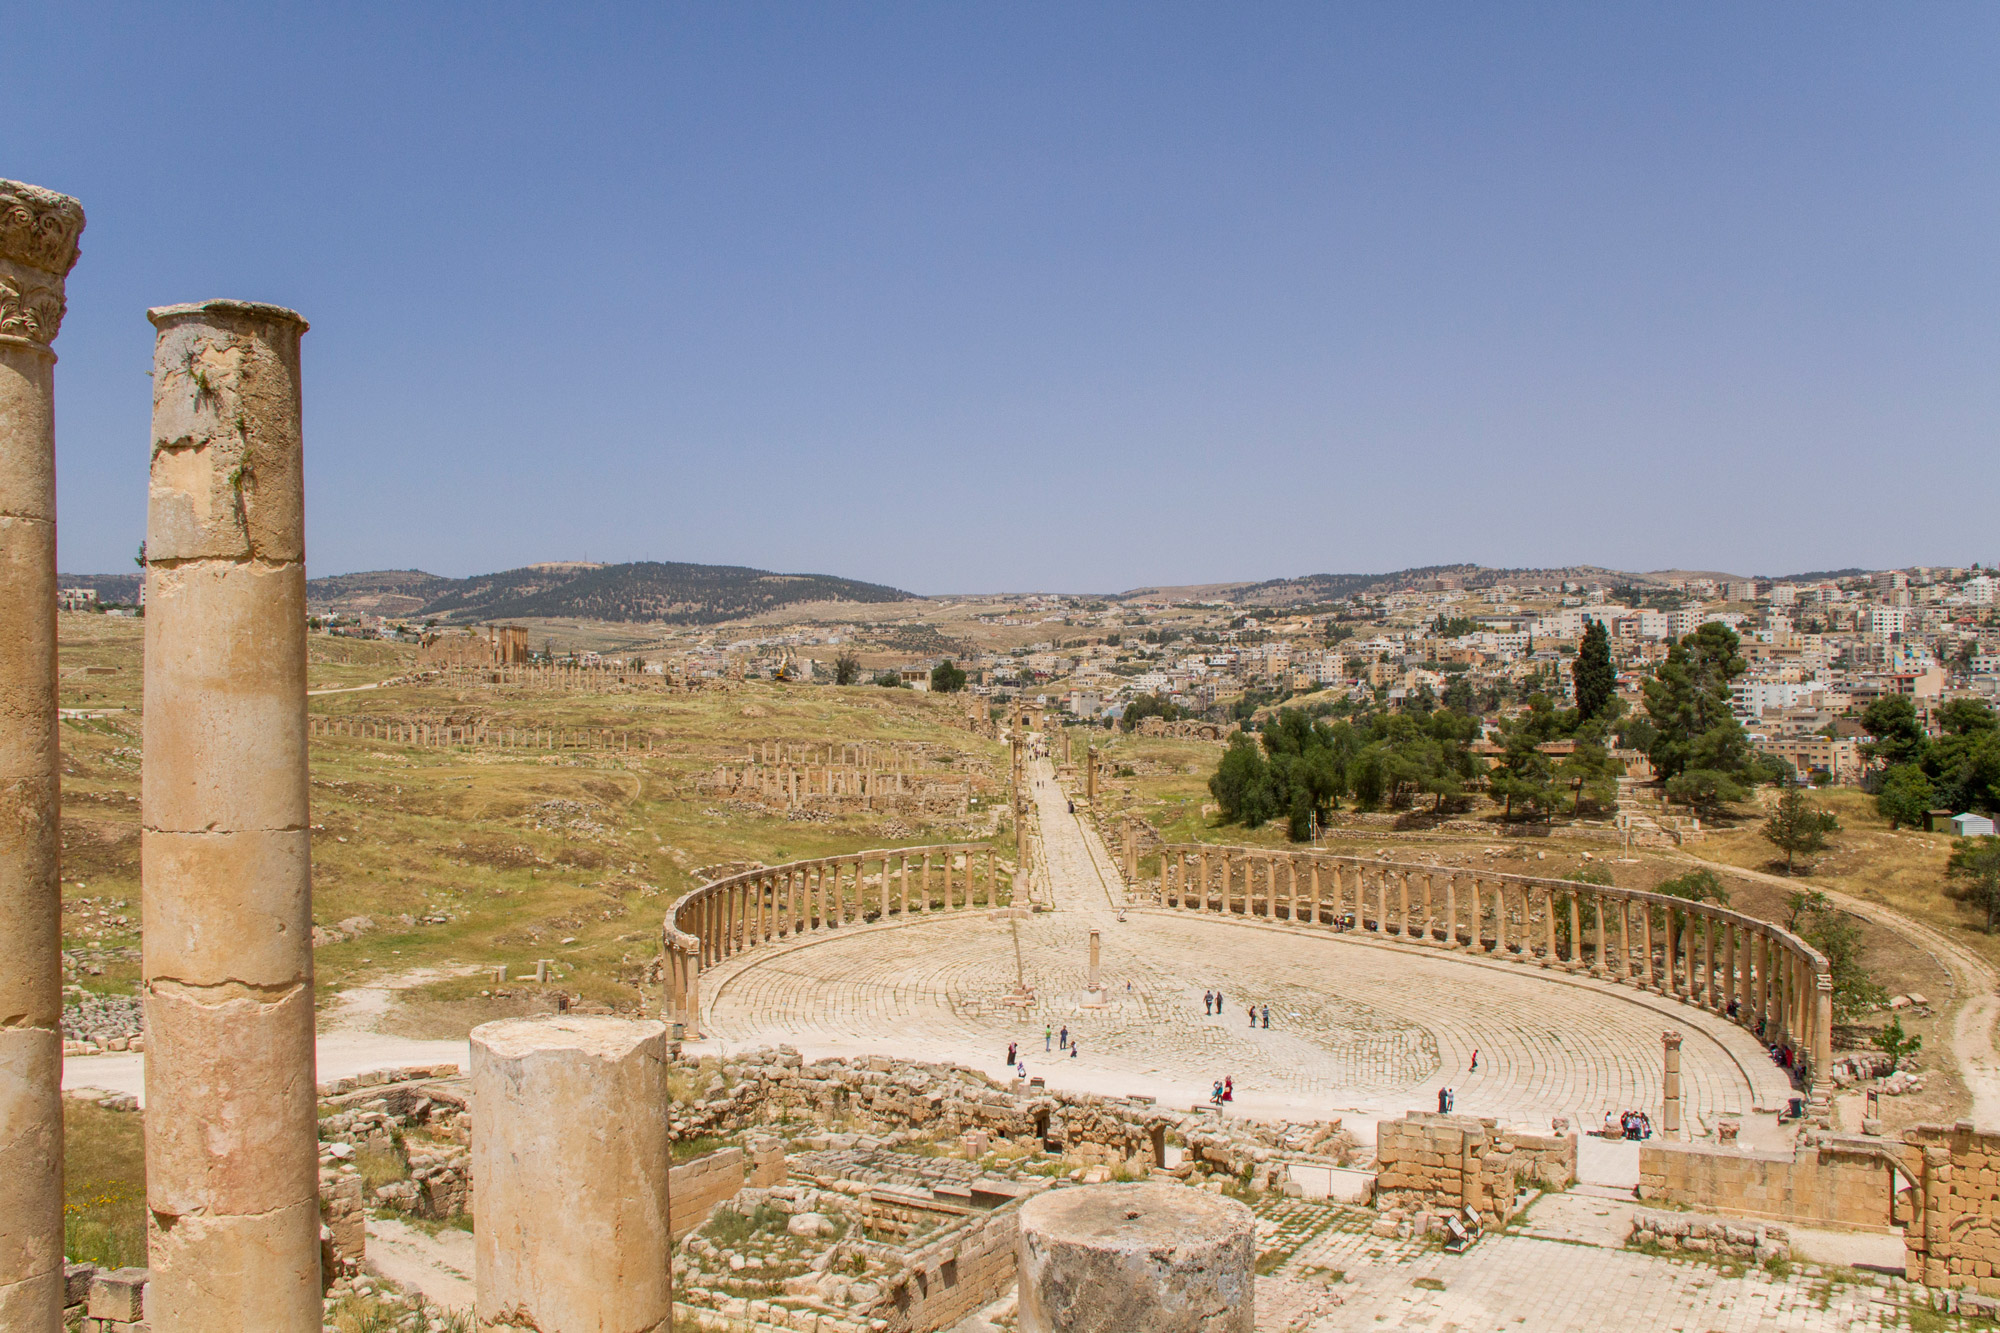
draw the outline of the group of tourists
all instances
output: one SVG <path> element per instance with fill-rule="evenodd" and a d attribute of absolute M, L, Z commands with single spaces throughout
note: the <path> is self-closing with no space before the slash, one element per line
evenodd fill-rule
<path fill-rule="evenodd" d="M 1651 1137 L 1654 1131 L 1649 1117 L 1644 1111 L 1628 1110 L 1616 1116 L 1607 1108 L 1600 1134 L 1602 1138 L 1642 1141 Z"/>
<path fill-rule="evenodd" d="M 1223 1079 L 1214 1083 L 1210 1101 L 1219 1106 L 1233 1101 L 1233 1077 L 1227 1076 Z"/>
<path fill-rule="evenodd" d="M 1204 1014 L 1210 1016 L 1219 1016 L 1225 1012 L 1223 992 L 1217 991 L 1204 991 Z M 1267 1004 L 1262 1006 L 1254 1005 L 1247 1006 L 1250 1027 L 1270 1029 L 1270 1012 Z"/>

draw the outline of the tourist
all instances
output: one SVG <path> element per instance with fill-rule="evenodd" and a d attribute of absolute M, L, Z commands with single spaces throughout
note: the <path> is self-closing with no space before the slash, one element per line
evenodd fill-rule
<path fill-rule="evenodd" d="M 1233 1076 L 1226 1076 L 1223 1083 L 1223 1102 L 1233 1102 Z"/>
<path fill-rule="evenodd" d="M 1254 1029 L 1258 1026 L 1258 1015 L 1257 1006 L 1251 1004 L 1247 1009 L 1249 1017 L 1249 1026 Z"/>
<path fill-rule="evenodd" d="M 1052 1049 L 1053 1037 L 1053 1029 L 1045 1025 L 1045 1052 Z"/>
<path fill-rule="evenodd" d="M 1449 1087 L 1445 1090 L 1446 1096 L 1446 1108 L 1448 1112 L 1455 1111 L 1455 1089 Z"/>
<path fill-rule="evenodd" d="M 1607 1108 L 1604 1113 L 1603 1123 L 1600 1136 L 1608 1140 L 1622 1137 L 1622 1128 L 1612 1110 Z"/>
<path fill-rule="evenodd" d="M 1449 1106 L 1448 1095 L 1447 1091 L 1444 1087 L 1440 1087 L 1437 1094 L 1438 1110 L 1439 1114 L 1447 1113 Z"/>
<path fill-rule="evenodd" d="M 1027 1076 L 1025 1061 L 1021 1061 L 1015 1067 L 1016 1078 L 1025 1079 Z"/>
<path fill-rule="evenodd" d="M 1224 1086 L 1223 1081 L 1217 1080 L 1213 1086 L 1210 1100 L 1218 1106 L 1224 1101 Z"/>
<path fill-rule="evenodd" d="M 1066 1025 L 1059 1030 L 1057 1048 L 1060 1049 L 1066 1049 L 1069 1044 L 1069 1035 Z"/>
<path fill-rule="evenodd" d="M 1262 1007 L 1262 1027 L 1267 1030 L 1270 1028 L 1270 1016 L 1268 1003 Z"/>
<path fill-rule="evenodd" d="M 1212 991 L 1205 991 L 1204 996 L 1204 1008 L 1205 1016 L 1213 1014 L 1214 996 Z"/>
<path fill-rule="evenodd" d="M 1007 1058 L 1006 1063 L 1011 1066 L 1017 1063 L 1018 1048 L 1017 1043 L 1010 1042 L 1007 1052 Z"/>
<path fill-rule="evenodd" d="M 1080 1042 L 1072 1042 L 1070 1046 L 1070 1055 L 1072 1059 L 1076 1058 L 1080 1049 Z"/>
<path fill-rule="evenodd" d="M 1471 1058 L 1469 1072 L 1477 1072 L 1478 1068 L 1478 1051 L 1475 1047 L 1471 1054 Z"/>

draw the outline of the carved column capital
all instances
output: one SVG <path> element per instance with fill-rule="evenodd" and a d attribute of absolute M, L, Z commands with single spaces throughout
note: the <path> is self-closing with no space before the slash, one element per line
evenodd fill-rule
<path fill-rule="evenodd" d="M 65 309 L 64 281 L 79 257 L 79 239 L 86 220 L 78 200 L 32 185 L 0 178 L 0 336 L 15 337 L 46 346 L 57 336 Z"/>

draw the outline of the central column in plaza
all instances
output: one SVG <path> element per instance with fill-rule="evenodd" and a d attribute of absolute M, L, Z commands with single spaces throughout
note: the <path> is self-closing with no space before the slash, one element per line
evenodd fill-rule
<path fill-rule="evenodd" d="M 228 300 L 150 310 L 157 331 L 147 544 L 142 835 L 144 997 L 147 1035 L 145 1132 L 151 1278 L 146 1310 L 153 1333 L 209 1333 L 217 1329 L 318 1333 L 321 1323 L 306 707 L 306 629 L 299 343 L 307 324 L 292 310 Z"/>

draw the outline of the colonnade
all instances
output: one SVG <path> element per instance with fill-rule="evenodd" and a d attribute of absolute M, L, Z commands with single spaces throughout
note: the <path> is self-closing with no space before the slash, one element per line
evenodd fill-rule
<path fill-rule="evenodd" d="M 645 734 L 635 739 L 629 730 L 598 728 L 521 728 L 374 720 L 362 718 L 316 717 L 309 719 L 310 735 L 316 738 L 344 737 L 431 748 L 470 746 L 537 750 L 652 751 L 655 747 L 654 737 Z"/>
<path fill-rule="evenodd" d="M 1783 927 L 1720 906 L 1648 892 L 1460 867 L 1402 864 L 1355 857 L 1178 843 L 1162 849 L 1156 892 L 1161 907 L 1344 930 L 1577 972 L 1635 987 L 1727 1017 L 1803 1059 L 1807 1086 L 1830 1065 L 1832 987 L 1827 959 Z"/>
<path fill-rule="evenodd" d="M 998 861 L 989 843 L 964 843 L 864 851 L 741 872 L 700 887 L 678 902 L 666 921 L 664 937 L 668 966 L 668 1008 L 670 1017 L 694 1032 L 700 1021 L 699 972 L 753 947 L 823 930 L 969 908 L 1010 906 L 1015 900 L 1017 868 Z"/>

